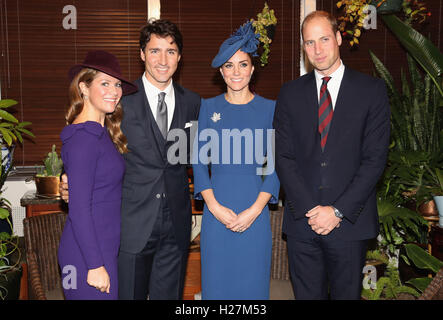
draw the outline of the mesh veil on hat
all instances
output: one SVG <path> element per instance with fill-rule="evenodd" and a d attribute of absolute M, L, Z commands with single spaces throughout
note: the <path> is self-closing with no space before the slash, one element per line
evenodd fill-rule
<path fill-rule="evenodd" d="M 246 53 L 252 53 L 254 57 L 258 55 L 256 53 L 259 41 L 259 34 L 255 34 L 254 29 L 250 21 L 243 25 L 238 28 L 228 39 L 223 42 L 219 49 L 218 53 L 213 60 L 211 66 L 214 68 L 218 68 L 231 58 L 239 49 Z"/>
<path fill-rule="evenodd" d="M 83 62 L 83 63 L 75 65 L 69 69 L 69 77 L 70 81 L 84 68 L 91 68 L 100 71 L 109 75 L 122 81 L 122 89 L 123 95 L 131 94 L 137 91 L 138 87 L 129 81 L 123 78 L 118 60 L 114 55 L 106 51 L 101 50 L 97 50 L 88 52 Z"/>

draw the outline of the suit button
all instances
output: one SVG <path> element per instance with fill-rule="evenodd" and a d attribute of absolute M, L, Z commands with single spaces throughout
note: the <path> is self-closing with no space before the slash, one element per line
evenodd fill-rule
<path fill-rule="evenodd" d="M 162 196 L 160 194 L 156 194 L 156 198 L 158 199 Z"/>
<path fill-rule="evenodd" d="M 165 198 L 166 197 L 165 193 L 162 193 L 162 197 Z"/>
<path fill-rule="evenodd" d="M 327 163 L 326 162 L 322 162 L 321 165 L 321 167 L 326 167 L 327 165 Z"/>

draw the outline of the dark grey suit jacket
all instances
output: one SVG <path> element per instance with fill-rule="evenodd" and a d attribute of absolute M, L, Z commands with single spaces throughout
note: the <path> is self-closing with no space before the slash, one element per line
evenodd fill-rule
<path fill-rule="evenodd" d="M 147 242 L 152 232 L 157 215 L 162 211 L 162 201 L 166 200 L 170 211 L 178 246 L 183 250 L 187 250 L 190 240 L 191 218 L 191 207 L 186 164 L 171 165 L 167 159 L 167 150 L 174 142 L 166 142 L 163 138 L 152 114 L 145 92 L 141 78 L 134 82 L 138 86 L 139 91 L 122 99 L 124 114 L 121 126 L 122 130 L 128 141 L 129 152 L 124 155 L 126 163 L 126 171 L 123 183 L 121 221 L 121 251 L 132 253 L 137 253 L 141 251 Z M 190 128 L 184 129 L 186 123 L 197 120 L 200 106 L 200 96 L 173 82 L 175 97 L 175 109 L 170 129 L 180 128 L 185 130 L 189 141 Z"/>

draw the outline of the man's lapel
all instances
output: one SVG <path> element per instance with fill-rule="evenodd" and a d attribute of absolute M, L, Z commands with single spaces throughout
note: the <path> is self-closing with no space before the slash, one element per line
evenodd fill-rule
<path fill-rule="evenodd" d="M 348 68 L 345 68 L 344 74 L 341 82 L 337 98 L 329 131 L 327 141 L 324 152 L 329 150 L 333 150 L 336 145 L 340 143 L 340 141 L 342 134 L 350 124 L 347 119 L 348 110 L 353 107 L 354 103 L 350 99 L 350 95 L 345 93 L 350 92 L 352 86 L 350 73 Z"/>
<path fill-rule="evenodd" d="M 312 71 L 308 76 L 305 88 L 305 97 L 307 101 L 306 107 L 308 105 L 306 112 L 301 113 L 306 116 L 300 123 L 304 125 L 309 130 L 314 130 L 313 134 L 314 144 L 318 144 L 320 148 L 320 135 L 318 131 L 318 97 L 316 81 L 314 71 Z"/>
<path fill-rule="evenodd" d="M 165 141 L 158 126 L 156 122 L 155 117 L 152 112 L 148 101 L 143 83 L 141 79 L 137 84 L 139 88 L 140 98 L 140 108 L 141 106 L 140 114 L 142 122 L 145 127 L 145 131 L 148 139 L 154 138 L 158 150 L 162 156 L 165 154 L 164 145 Z"/>
<path fill-rule="evenodd" d="M 177 128 L 179 128 L 183 129 L 180 124 L 184 123 L 184 122 L 183 118 L 185 114 L 184 110 L 183 110 L 185 105 L 183 99 L 183 89 L 177 85 L 173 82 L 174 93 L 175 101 L 175 105 L 174 112 L 171 124 L 169 130 Z"/>

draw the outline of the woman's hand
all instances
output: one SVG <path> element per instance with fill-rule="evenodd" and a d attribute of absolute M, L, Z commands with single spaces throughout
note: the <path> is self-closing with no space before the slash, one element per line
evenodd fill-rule
<path fill-rule="evenodd" d="M 90 286 L 94 287 L 102 292 L 110 293 L 110 278 L 104 266 L 94 269 L 89 269 L 87 276 L 87 282 Z"/>
<path fill-rule="evenodd" d="M 245 210 L 240 213 L 235 221 L 227 226 L 230 229 L 235 232 L 243 232 L 249 228 L 258 216 L 259 216 L 270 199 L 272 195 L 270 193 L 262 191 L 259 194 L 256 200 L 252 206 Z"/>
<path fill-rule="evenodd" d="M 235 232 L 243 232 L 249 228 L 253 223 L 257 217 L 258 217 L 262 210 L 257 209 L 255 206 L 251 206 L 251 207 L 241 212 L 237 217 L 238 218 L 226 227 Z"/>
<path fill-rule="evenodd" d="M 217 203 L 211 206 L 208 206 L 209 211 L 213 214 L 216 219 L 226 226 L 232 223 L 237 219 L 237 215 L 230 209 L 221 205 Z"/>
<path fill-rule="evenodd" d="M 204 199 L 208 209 L 214 216 L 220 222 L 225 225 L 232 223 L 238 216 L 230 209 L 221 205 L 216 199 L 212 189 L 206 189 L 201 192 L 201 196 L 202 195 Z"/>

